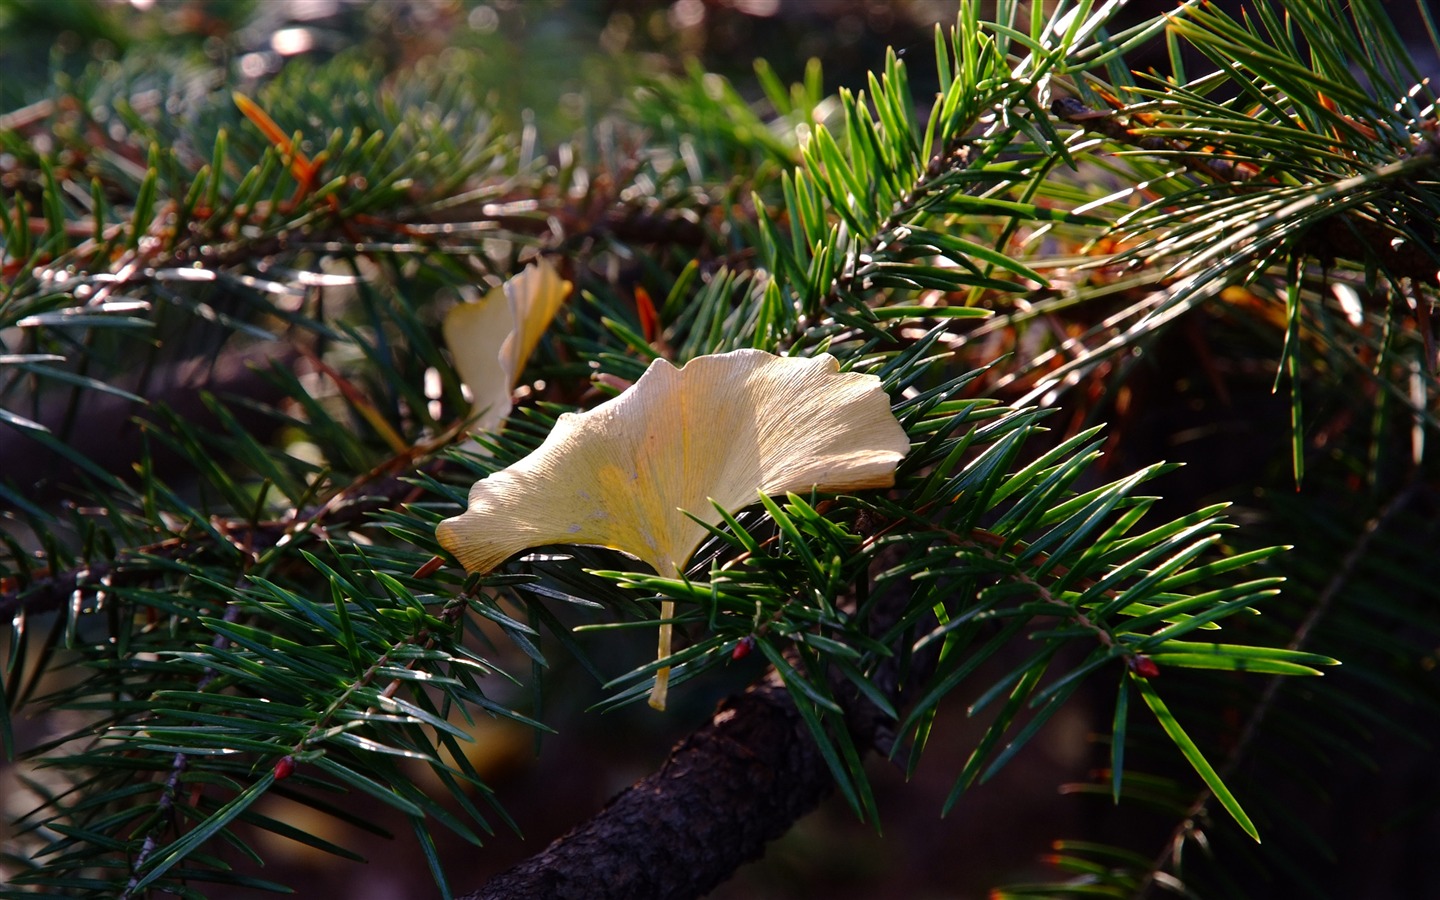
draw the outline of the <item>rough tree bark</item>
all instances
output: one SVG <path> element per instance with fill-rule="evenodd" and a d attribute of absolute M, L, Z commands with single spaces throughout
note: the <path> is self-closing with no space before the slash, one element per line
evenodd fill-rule
<path fill-rule="evenodd" d="M 708 723 L 679 743 L 661 769 L 613 798 L 604 809 L 533 857 L 494 878 L 461 900 L 515 900 L 519 898 L 553 898 L 557 900 L 675 900 L 700 896 L 730 877 L 738 866 L 760 856 L 766 843 L 782 834 L 833 790 L 834 781 L 786 690 L 773 678 L 769 678 L 723 702 Z"/>

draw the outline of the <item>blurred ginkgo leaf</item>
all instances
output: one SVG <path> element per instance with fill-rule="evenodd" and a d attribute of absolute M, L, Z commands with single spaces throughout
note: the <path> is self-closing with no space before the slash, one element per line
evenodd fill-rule
<path fill-rule="evenodd" d="M 459 374 L 473 399 L 471 431 L 487 433 L 497 431 L 512 408 L 512 392 L 535 346 L 572 288 L 571 282 L 562 279 L 550 263 L 542 258 L 477 302 L 459 304 L 447 313 L 442 330 Z"/>

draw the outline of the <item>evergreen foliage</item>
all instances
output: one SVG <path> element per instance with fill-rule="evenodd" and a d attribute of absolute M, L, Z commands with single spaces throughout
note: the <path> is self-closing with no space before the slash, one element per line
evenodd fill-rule
<path fill-rule="evenodd" d="M 574 656 L 606 686 L 601 711 L 643 698 L 663 665 L 678 694 L 752 647 L 778 674 L 855 814 L 878 817 L 864 758 L 876 749 L 914 772 L 939 717 L 964 710 L 989 722 L 955 773 L 946 811 L 1011 760 L 1080 691 L 1115 695 L 1106 773 L 1075 791 L 1162 810 L 1168 844 L 1097 833 L 1058 843 L 1056 880 L 1001 888 L 1003 896 L 1245 895 L 1258 872 L 1322 893 L 1325 841 L 1272 781 L 1373 764 L 1374 742 L 1401 739 L 1408 708 L 1435 712 L 1435 470 L 1423 451 L 1436 426 L 1432 305 L 1439 258 L 1435 96 L 1376 0 L 1261 2 L 1239 19 L 1198 3 L 1124 29 L 1106 27 L 1122 3 L 1000 4 L 988 21 L 972 3 L 934 37 L 939 90 L 923 97 L 895 52 L 864 86 L 827 97 L 817 65 L 795 86 L 758 65 L 761 101 L 701 68 L 651 79 L 576 141 L 541 152 L 465 71 L 432 64 L 392 72 L 352 54 L 289 67 L 241 93 L 216 72 L 162 74 L 129 59 L 67 77 L 0 122 L 0 341 L 0 422 L 38 463 L 0 482 L 4 502 L 0 743 L 21 765 L 37 805 L 21 817 L 2 896 L 203 897 L 212 884 L 272 891 L 244 829 L 267 830 L 342 857 L 356 854 L 256 810 L 271 793 L 372 831 L 342 800 L 346 792 L 376 797 L 409 826 L 445 896 L 465 886 L 434 850 L 437 828 L 478 844 L 511 819 L 464 751 L 476 716 L 500 717 L 541 732 L 566 726 L 546 718 L 541 685 L 554 658 Z M 520 557 L 485 577 L 434 564 L 436 523 L 462 509 L 470 484 L 534 450 L 561 412 L 591 405 L 661 356 L 677 361 L 743 347 L 839 358 L 846 368 L 880 375 L 912 444 L 891 491 L 767 498 L 714 530 L 683 579 L 660 578 L 613 551 L 568 547 Z M 1124 399 L 1181 326 L 1202 329 L 1201 382 L 1216 369 L 1289 379 L 1288 464 L 1269 468 L 1235 529 L 1211 489 L 1165 503 L 1175 465 L 1108 463 L 1131 434 Z M 542 254 L 579 285 L 526 371 L 526 399 L 481 456 L 457 447 L 470 407 L 439 338 L 441 316 L 460 297 L 509 276 Z M 661 600 L 676 601 L 679 650 L 624 672 L 596 651 L 623 631 L 653 627 Z M 1132 73 L 1124 56 L 1163 43 L 1169 72 Z M 35 744 L 16 740 L 18 716 L 47 716 L 58 730 Z M 859 710 L 883 720 L 883 747 L 855 741 Z M 405 761 L 427 765 L 440 789 L 422 790 Z"/>

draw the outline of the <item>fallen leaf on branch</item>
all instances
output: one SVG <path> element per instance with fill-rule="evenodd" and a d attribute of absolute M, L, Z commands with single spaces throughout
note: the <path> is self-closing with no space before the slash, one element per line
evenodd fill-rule
<path fill-rule="evenodd" d="M 629 553 L 666 577 L 679 577 L 708 532 L 698 521 L 717 525 L 722 519 L 715 505 L 732 512 L 757 502 L 757 496 L 812 490 L 843 491 L 892 486 L 895 468 L 909 448 L 908 438 L 890 410 L 890 401 L 877 376 L 841 372 L 834 357 L 786 358 L 754 349 L 696 358 L 681 368 L 656 360 L 629 390 L 587 412 L 563 414 L 540 447 L 513 465 L 475 483 L 466 512 L 437 526 L 438 541 L 470 572 L 487 572 L 520 550 L 559 543 L 597 545 Z M 664 709 L 669 669 L 659 671 L 650 705 Z M 660 656 L 670 656 L 670 624 L 661 624 Z M 673 618 L 673 601 L 662 603 L 661 620 Z"/>

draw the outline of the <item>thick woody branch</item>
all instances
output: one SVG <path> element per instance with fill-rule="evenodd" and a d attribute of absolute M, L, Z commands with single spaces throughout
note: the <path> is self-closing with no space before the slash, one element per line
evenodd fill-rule
<path fill-rule="evenodd" d="M 738 866 L 760 856 L 766 843 L 780 835 L 831 792 L 835 783 L 786 690 L 771 679 L 725 701 L 707 724 L 681 742 L 661 769 L 615 797 L 601 812 L 530 859 L 495 878 L 462 900 L 537 898 L 588 900 L 675 900 L 702 895 L 730 877 Z"/>

